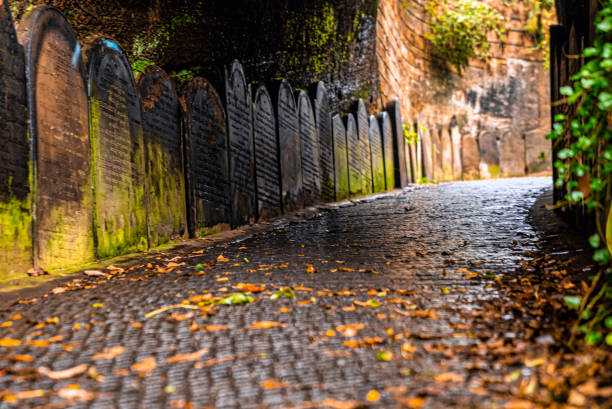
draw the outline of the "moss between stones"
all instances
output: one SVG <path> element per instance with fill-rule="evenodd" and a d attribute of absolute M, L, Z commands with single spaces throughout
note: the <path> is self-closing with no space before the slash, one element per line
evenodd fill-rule
<path fill-rule="evenodd" d="M 8 201 L 0 201 L 0 281 L 25 273 L 32 263 L 31 217 L 30 200 L 29 195 L 25 200 L 21 201 L 12 196 Z"/>

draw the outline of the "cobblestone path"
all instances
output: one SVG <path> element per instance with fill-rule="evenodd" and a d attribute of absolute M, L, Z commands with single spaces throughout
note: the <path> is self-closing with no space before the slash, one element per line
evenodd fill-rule
<path fill-rule="evenodd" d="M 513 273 L 529 251 L 537 250 L 538 238 L 526 218 L 537 197 L 551 185 L 548 177 L 454 183 L 412 188 L 400 193 L 382 195 L 321 210 L 315 217 L 297 222 L 277 221 L 269 231 L 200 250 L 164 252 L 125 271 L 102 270 L 108 276 L 82 277 L 37 300 L 0 312 L 1 327 L 0 338 L 16 340 L 15 345 L 0 346 L 0 389 L 5 392 L 0 408 L 54 407 L 103 408 L 348 408 L 367 407 L 462 408 L 493 407 L 504 398 L 488 380 L 507 376 L 507 369 L 493 359 L 459 353 L 487 341 L 485 333 L 500 323 L 519 319 L 510 313 L 485 321 L 478 313 L 484 303 L 499 296 L 493 284 L 495 276 Z M 204 304 L 239 291 L 252 290 L 253 303 L 198 308 L 175 308 L 145 317 L 161 307 Z M 292 287 L 296 298 L 269 298 L 283 287 Z"/>

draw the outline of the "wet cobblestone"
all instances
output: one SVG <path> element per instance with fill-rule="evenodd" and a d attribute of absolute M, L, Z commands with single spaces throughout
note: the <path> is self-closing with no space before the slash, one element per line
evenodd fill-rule
<path fill-rule="evenodd" d="M 400 193 L 381 195 L 328 208 L 310 219 L 297 222 L 276 221 L 274 229 L 230 243 L 207 247 L 202 254 L 163 252 L 151 268 L 144 266 L 109 280 L 86 278 L 92 288 L 54 294 L 30 304 L 20 304 L 0 313 L 0 323 L 20 314 L 11 327 L 0 328 L 0 338 L 52 341 L 38 348 L 33 342 L 10 348 L 0 347 L 0 390 L 24 391 L 38 389 L 53 391 L 71 387 L 99 393 L 95 400 L 69 402 L 52 392 L 41 398 L 0 403 L 0 408 L 53 407 L 97 408 L 246 408 L 323 407 L 325 399 L 364 401 L 369 390 L 381 391 L 381 400 L 368 404 L 374 407 L 397 407 L 396 393 L 429 396 L 426 408 L 457 408 L 490 407 L 500 397 L 474 393 L 464 386 L 434 382 L 434 374 L 454 372 L 471 379 L 465 361 L 445 351 L 484 341 L 470 334 L 458 335 L 457 326 L 473 320 L 470 312 L 497 294 L 487 279 L 467 280 L 463 269 L 508 274 L 518 267 L 526 252 L 538 248 L 538 237 L 526 219 L 531 206 L 551 182 L 548 177 L 455 183 L 413 188 Z M 215 307 L 216 314 L 203 319 L 197 311 L 192 319 L 170 320 L 172 311 L 146 319 L 146 313 L 208 291 L 216 295 L 235 292 L 233 288 L 238 282 L 263 284 L 270 292 L 287 285 L 296 288 L 296 298 L 271 300 L 267 294 L 254 294 L 255 303 Z M 37 374 L 36 368 L 43 366 L 60 371 L 84 363 L 94 367 L 100 377 L 84 374 L 59 381 Z M 131 369 L 133 364 L 153 356 L 157 366 L 149 376 L 141 377 Z M 167 357 L 208 350 L 199 360 L 166 364 Z M 92 356 L 116 345 L 126 349 L 114 359 L 93 361 Z M 348 339 L 337 331 L 337 326 L 362 322 L 366 327 Z M 257 321 L 277 322 L 283 326 L 265 329 L 246 329 Z M 417 350 L 406 359 L 402 357 L 401 344 L 408 339 Z M 346 347 L 345 340 L 368 340 L 376 345 L 358 348 Z M 381 307 L 371 308 L 353 304 L 353 300 L 379 299 Z M 231 261 L 195 270 L 197 263 L 213 263 L 221 253 Z M 395 358 L 388 362 L 378 362 L 376 352 L 389 349 Z M 186 264 L 166 273 L 153 272 L 171 262 Z M 15 362 L 10 355 L 32 355 L 35 362 Z M 488 361 L 486 370 L 493 376 L 501 369 Z M 435 316 L 410 316 L 413 311 L 432 311 Z M 213 332 L 201 329 L 215 325 L 228 327 Z M 60 323 L 35 326 L 57 316 Z M 264 387 L 268 380 L 278 380 L 278 387 Z M 482 322 L 475 327 L 488 328 L 495 323 Z M 499 320 L 516 320 L 510 313 Z M 318 272 L 307 273 L 310 264 Z"/>

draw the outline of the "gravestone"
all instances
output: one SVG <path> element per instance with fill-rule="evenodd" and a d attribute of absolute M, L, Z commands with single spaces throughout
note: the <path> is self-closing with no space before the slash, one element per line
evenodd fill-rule
<path fill-rule="evenodd" d="M 457 122 L 454 117 L 451 122 L 451 127 L 450 132 L 451 136 L 452 150 L 453 177 L 454 180 L 460 180 L 462 177 L 462 170 L 461 147 L 461 134 Z"/>
<path fill-rule="evenodd" d="M 522 135 L 518 134 L 515 130 L 511 129 L 503 133 L 499 144 L 500 160 L 500 174 L 504 177 L 517 177 L 524 176 L 526 167 L 525 158 L 525 142 Z"/>
<path fill-rule="evenodd" d="M 340 116 L 335 114 L 332 119 L 333 144 L 334 160 L 335 200 L 340 201 L 345 200 L 349 198 L 349 178 L 348 159 L 347 140 L 346 129 Z"/>
<path fill-rule="evenodd" d="M 478 146 L 478 142 L 471 132 L 463 135 L 461 145 L 461 153 L 462 163 L 463 179 L 468 180 L 479 179 L 479 164 L 480 160 Z"/>
<path fill-rule="evenodd" d="M 64 268 L 92 261 L 94 257 L 92 227 L 92 204 L 89 126 L 86 75 L 79 44 L 71 27 L 58 10 L 45 6 L 33 8 L 20 22 L 18 37 L 26 52 L 26 71 L 28 99 L 29 129 L 34 155 L 32 159 L 35 191 L 34 233 L 34 262 L 39 268 L 48 269 Z"/>
<path fill-rule="evenodd" d="M 443 180 L 448 181 L 454 180 L 453 175 L 453 166 L 452 143 L 450 131 L 450 128 L 443 128 L 442 133 L 441 141 L 442 159 L 442 168 Z"/>
<path fill-rule="evenodd" d="M 291 86 L 287 81 L 283 81 L 278 84 L 277 100 L 278 132 L 280 159 L 282 197 L 283 211 L 293 211 L 302 208 L 304 203 L 303 192 L 303 179 L 302 174 L 300 142 L 298 128 L 298 124 L 297 109 Z"/>
<path fill-rule="evenodd" d="M 298 97 L 298 117 L 300 141 L 300 148 L 304 197 L 304 204 L 309 205 L 320 202 L 321 198 L 321 185 L 319 157 L 319 140 L 314 115 L 310 101 L 305 91 L 300 91 Z"/>
<path fill-rule="evenodd" d="M 387 104 L 387 111 L 390 117 L 393 133 L 394 169 L 395 167 L 395 179 L 396 187 L 405 187 L 409 182 L 408 176 L 409 162 L 407 162 L 406 151 L 406 146 L 405 139 L 403 135 L 402 118 L 398 99 L 395 99 Z M 407 160 L 410 161 L 411 157 Z"/>
<path fill-rule="evenodd" d="M 102 38 L 93 41 L 88 50 L 91 130 L 91 140 L 94 154 L 93 161 L 95 188 L 95 230 L 98 257 L 107 258 L 147 248 L 147 188 L 145 178 L 145 153 L 142 128 L 142 116 L 138 94 L 130 65 L 124 52 L 114 41 Z"/>
<path fill-rule="evenodd" d="M 353 114 L 349 114 L 345 117 L 348 160 L 349 186 L 350 197 L 360 196 L 364 194 L 363 187 L 364 185 L 363 180 L 360 143 L 358 137 L 356 123 Z"/>
<path fill-rule="evenodd" d="M 421 142 L 422 151 L 423 175 L 428 181 L 432 181 L 434 179 L 433 172 L 433 154 L 432 141 L 431 136 L 428 129 L 424 124 L 419 124 L 419 138 Z"/>
<path fill-rule="evenodd" d="M 432 152 L 433 150 L 432 162 L 434 179 L 437 181 L 443 181 L 442 156 L 442 128 L 438 125 L 432 128 L 430 133 L 432 136 Z"/>
<path fill-rule="evenodd" d="M 27 271 L 32 263 L 31 214 L 31 202 L 29 182 L 29 156 L 30 148 L 27 131 L 27 110 L 25 76 L 25 65 L 23 48 L 19 45 L 8 3 L 0 1 L 0 71 L 0 131 L 0 276 L 7 276 Z"/>
<path fill-rule="evenodd" d="M 276 133 L 276 122 L 272 100 L 265 86 L 261 85 L 257 90 L 255 97 L 253 119 L 255 159 L 255 171 L 257 183 L 257 197 L 259 217 L 264 219 L 274 217 L 281 213 L 281 197 L 279 151 Z"/>
<path fill-rule="evenodd" d="M 314 102 L 314 108 L 319 139 L 319 163 L 321 186 L 321 199 L 325 202 L 333 202 L 335 198 L 334 173 L 333 146 L 331 113 L 328 92 L 323 82 L 318 82 L 315 89 L 312 90 L 312 95 L 316 95 Z"/>
<path fill-rule="evenodd" d="M 222 101 L 211 84 L 203 78 L 193 78 L 181 86 L 181 101 L 183 108 L 183 133 L 184 137 L 187 210 L 189 232 L 192 237 L 201 237 L 216 231 L 230 228 L 231 217 L 227 124 Z"/>
<path fill-rule="evenodd" d="M 146 68 L 143 74 L 139 75 L 137 80 L 142 111 L 143 137 L 145 145 L 147 185 L 149 189 L 148 224 L 150 245 L 155 246 L 184 236 L 186 232 L 186 210 L 185 183 L 180 124 L 180 108 L 177 94 L 173 84 L 164 71 L 155 65 Z"/>
<path fill-rule="evenodd" d="M 390 190 L 395 188 L 395 182 L 393 140 L 393 133 L 390 118 L 387 112 L 382 112 L 379 117 L 380 126 L 382 134 L 385 177 L 385 189 Z"/>
<path fill-rule="evenodd" d="M 361 172 L 362 194 L 366 195 L 373 192 L 373 188 L 372 181 L 373 177 L 369 129 L 370 127 L 366 108 L 363 100 L 359 99 L 356 103 L 354 113 L 356 122 L 358 139 L 359 139 L 359 167 Z"/>
<path fill-rule="evenodd" d="M 256 219 L 257 206 L 255 198 L 255 177 L 253 143 L 253 134 L 251 88 L 247 85 L 242 66 L 238 61 L 234 61 L 228 69 L 226 66 L 225 79 L 227 125 L 229 140 L 229 160 L 230 194 L 232 213 L 232 226 L 235 227 L 251 223 Z"/>
<path fill-rule="evenodd" d="M 375 116 L 371 116 L 369 122 L 369 139 L 371 150 L 372 176 L 373 192 L 381 192 L 385 190 L 385 167 L 383 149 L 383 143 L 379 124 Z"/>

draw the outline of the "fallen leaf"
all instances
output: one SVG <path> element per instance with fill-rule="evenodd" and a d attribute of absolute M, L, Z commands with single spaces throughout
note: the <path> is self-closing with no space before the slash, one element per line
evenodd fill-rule
<path fill-rule="evenodd" d="M 59 371 L 54 371 L 46 367 L 42 367 L 38 368 L 38 372 L 42 375 L 55 380 L 67 379 L 81 374 L 87 370 L 88 366 L 87 364 L 82 364 L 77 366 L 67 369 Z"/>
<path fill-rule="evenodd" d="M 375 308 L 380 307 L 380 305 L 381 305 L 379 301 L 374 299 L 369 299 L 365 302 L 364 302 L 357 300 L 353 300 L 353 303 L 357 305 L 366 307 Z"/>
<path fill-rule="evenodd" d="M 378 361 L 385 362 L 391 361 L 393 358 L 393 354 L 391 350 L 387 350 L 383 351 L 377 351 L 377 352 L 376 356 Z"/>
<path fill-rule="evenodd" d="M 223 256 L 222 252 L 217 258 L 217 262 L 228 262 L 230 261 L 229 258 Z"/>
<path fill-rule="evenodd" d="M 401 400 L 401 404 L 411 409 L 420 409 L 424 406 L 426 402 L 425 399 L 418 397 L 410 397 Z"/>
<path fill-rule="evenodd" d="M 291 298 L 295 298 L 295 294 L 293 290 L 290 288 L 284 288 L 280 290 L 279 290 L 270 296 L 270 299 L 275 300 L 281 297 Z"/>
<path fill-rule="evenodd" d="M 147 319 L 164 312 L 174 309 L 192 309 L 197 310 L 195 309 L 200 309 L 200 307 L 192 305 L 184 304 L 178 304 L 176 305 L 166 306 L 148 313 L 145 316 Z"/>
<path fill-rule="evenodd" d="M 345 267 L 339 267 L 338 269 L 339 271 L 348 272 L 352 272 L 355 271 L 351 268 Z"/>
<path fill-rule="evenodd" d="M 254 284 L 246 283 L 238 283 L 237 285 L 233 286 L 234 289 L 245 292 L 257 293 L 258 292 L 264 291 L 266 285 L 260 286 Z"/>
<path fill-rule="evenodd" d="M 306 273 L 315 273 L 316 271 L 313 264 L 311 263 L 307 263 L 306 268 Z"/>
<path fill-rule="evenodd" d="M 156 359 L 153 357 L 148 357 L 132 365 L 130 369 L 134 372 L 137 372 L 139 376 L 144 377 L 151 375 L 155 369 L 157 365 Z"/>
<path fill-rule="evenodd" d="M 348 337 L 352 337 L 356 335 L 361 329 L 365 328 L 365 324 L 361 323 L 356 323 L 352 324 L 346 324 L 339 326 L 336 327 L 336 331 L 340 332 L 343 336 Z"/>
<path fill-rule="evenodd" d="M 447 373 L 442 373 L 437 375 L 434 377 L 435 381 L 443 383 L 448 382 L 461 382 L 465 379 L 463 375 L 452 372 L 445 372 Z"/>
<path fill-rule="evenodd" d="M 17 362 L 33 362 L 34 360 L 34 358 L 32 356 L 28 355 L 8 355 L 6 358 L 12 361 Z"/>
<path fill-rule="evenodd" d="M 281 381 L 273 380 L 267 380 L 263 382 L 262 381 L 261 388 L 264 389 L 280 389 L 286 387 L 286 383 Z"/>
<path fill-rule="evenodd" d="M 97 393 L 81 389 L 63 388 L 57 391 L 57 395 L 61 398 L 68 400 L 83 401 L 88 401 L 93 400 L 97 398 L 99 394 Z"/>
<path fill-rule="evenodd" d="M 331 398 L 327 398 L 321 402 L 321 406 L 317 405 L 317 407 L 328 407 L 334 409 L 356 409 L 364 407 L 361 402 L 353 401 L 344 401 L 336 400 Z"/>
<path fill-rule="evenodd" d="M 87 270 L 83 272 L 85 273 L 84 274 L 91 277 L 103 277 L 107 278 L 111 277 L 107 274 L 97 270 Z"/>
<path fill-rule="evenodd" d="M 230 327 L 227 325 L 210 325 L 200 328 L 204 331 L 209 332 L 214 332 L 227 329 Z"/>
<path fill-rule="evenodd" d="M 229 305 L 239 304 L 237 305 L 243 304 L 250 303 L 254 301 L 254 298 L 243 293 L 235 293 L 231 295 L 224 298 L 217 302 L 220 304 Z"/>
<path fill-rule="evenodd" d="M 182 354 L 178 354 L 171 357 L 165 359 L 166 363 L 189 362 L 195 361 L 201 358 L 208 352 L 208 348 L 204 348 L 200 350 L 192 353 Z"/>
<path fill-rule="evenodd" d="M 265 329 L 277 327 L 286 327 L 286 324 L 276 322 L 268 321 L 258 321 L 245 328 L 248 329 Z"/>
<path fill-rule="evenodd" d="M 366 400 L 370 402 L 377 402 L 380 398 L 380 393 L 376 390 L 371 390 L 367 393 L 366 398 Z"/>
<path fill-rule="evenodd" d="M 100 360 L 110 360 L 115 358 L 119 356 L 124 353 L 125 349 L 123 346 L 117 346 L 109 348 L 108 348 L 103 351 L 103 352 L 93 355 L 91 359 L 95 361 Z"/>
<path fill-rule="evenodd" d="M 19 340 L 10 338 L 4 338 L 0 339 L 0 347 L 13 347 L 21 345 L 23 343 Z"/>

